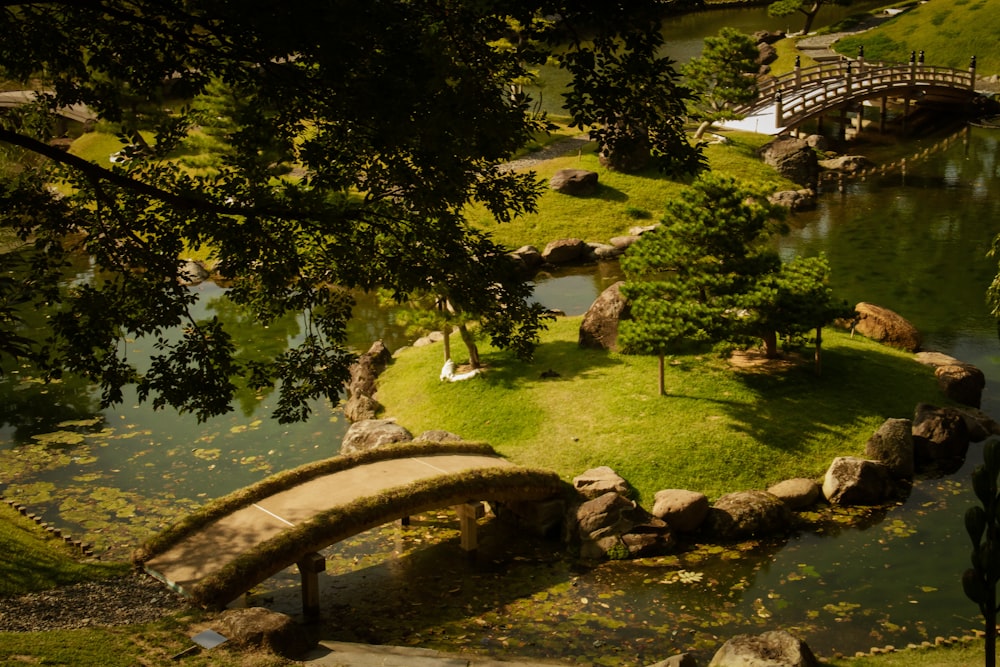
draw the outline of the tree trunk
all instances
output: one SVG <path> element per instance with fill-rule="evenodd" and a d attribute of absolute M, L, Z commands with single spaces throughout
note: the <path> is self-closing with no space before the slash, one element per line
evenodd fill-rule
<path fill-rule="evenodd" d="M 451 328 L 450 324 L 446 324 L 442 329 L 443 337 L 444 361 L 448 361 L 451 357 L 450 346 L 450 332 Z"/>
<path fill-rule="evenodd" d="M 481 364 L 477 347 L 473 336 L 464 323 L 458 325 L 460 335 L 468 350 L 469 356 L 469 362 L 472 369 L 477 369 L 481 367 Z"/>
<path fill-rule="evenodd" d="M 768 359 L 774 359 L 778 357 L 777 335 L 775 331 L 770 331 L 762 335 L 762 339 L 765 351 L 765 357 Z"/>
<path fill-rule="evenodd" d="M 814 352 L 814 370 L 816 376 L 820 376 L 822 369 L 821 359 L 822 339 L 822 327 L 817 327 L 816 332 Z"/>
<path fill-rule="evenodd" d="M 706 131 L 712 126 L 712 122 L 708 120 L 704 120 L 699 126 L 696 131 L 694 136 L 694 140 L 696 141 L 700 140 Z"/>
<path fill-rule="evenodd" d="M 664 354 L 660 353 L 658 356 L 658 373 L 659 377 L 658 382 L 659 396 L 666 396 L 665 387 L 665 381 Z"/>
<path fill-rule="evenodd" d="M 804 9 L 801 10 L 806 16 L 805 24 L 803 30 L 804 35 L 808 34 L 810 30 L 815 18 L 823 3 L 823 0 L 815 0 L 811 7 L 808 11 Z"/>

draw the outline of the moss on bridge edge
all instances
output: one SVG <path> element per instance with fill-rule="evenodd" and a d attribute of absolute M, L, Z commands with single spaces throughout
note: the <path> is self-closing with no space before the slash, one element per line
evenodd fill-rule
<path fill-rule="evenodd" d="M 420 441 L 394 444 L 367 451 L 349 455 L 337 456 L 307 464 L 291 470 L 278 473 L 256 483 L 214 500 L 155 535 L 133 552 L 132 561 L 138 567 L 181 541 L 194 532 L 223 517 L 267 497 L 324 475 L 331 474 L 355 466 L 414 455 L 451 454 L 471 454 L 500 456 L 490 445 L 478 442 L 442 442 Z"/>
<path fill-rule="evenodd" d="M 443 507 L 448 507 L 472 500 L 513 501 L 538 500 L 554 496 L 569 488 L 554 472 L 539 469 L 499 467 L 470 470 L 447 476 L 430 478 L 382 491 L 377 495 L 358 499 L 346 505 L 333 508 L 289 529 L 249 550 L 216 572 L 204 578 L 188 591 L 193 602 L 205 607 L 220 608 L 254 586 L 302 559 L 307 554 L 318 551 L 334 543 L 401 517 Z"/>

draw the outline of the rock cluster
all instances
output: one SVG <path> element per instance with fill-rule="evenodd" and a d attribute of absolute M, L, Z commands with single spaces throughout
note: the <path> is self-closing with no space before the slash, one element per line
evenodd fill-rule
<path fill-rule="evenodd" d="M 343 406 L 345 417 L 352 422 L 373 419 L 382 407 L 374 398 L 377 388 L 377 378 L 392 360 L 392 354 L 380 339 L 371 345 L 369 350 L 360 356 L 354 364 L 349 368 L 350 377 L 347 387 L 348 399 Z"/>

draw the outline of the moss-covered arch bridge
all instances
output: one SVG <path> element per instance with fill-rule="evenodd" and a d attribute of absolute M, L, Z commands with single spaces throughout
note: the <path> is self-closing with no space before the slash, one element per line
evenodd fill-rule
<path fill-rule="evenodd" d="M 551 471 L 521 467 L 499 457 L 489 446 L 475 443 L 407 443 L 324 460 L 281 473 L 219 499 L 162 532 L 135 552 L 133 561 L 155 577 L 201 606 L 219 609 L 282 570 L 297 564 L 302 577 L 303 609 L 308 616 L 319 612 L 318 573 L 326 569 L 321 549 L 382 524 L 443 507 L 456 507 L 462 531 L 462 549 L 475 551 L 477 518 L 481 515 L 481 501 L 506 502 L 536 501 L 558 496 L 567 486 Z"/>
<path fill-rule="evenodd" d="M 914 53 L 907 64 L 889 64 L 866 61 L 861 53 L 857 59 L 843 59 L 803 68 L 796 63 L 793 71 L 760 83 L 758 99 L 751 104 L 735 110 L 743 116 L 743 120 L 727 122 L 722 126 L 768 134 L 779 134 L 814 119 L 822 119 L 833 112 L 839 114 L 839 125 L 842 136 L 846 130 L 848 113 L 853 113 L 859 131 L 863 120 L 863 103 L 879 100 L 879 129 L 884 132 L 888 106 L 893 102 L 902 105 L 904 119 L 909 112 L 911 103 L 929 104 L 968 105 L 976 98 L 976 61 L 972 56 L 968 70 L 924 64 L 922 51 L 919 59 Z"/>

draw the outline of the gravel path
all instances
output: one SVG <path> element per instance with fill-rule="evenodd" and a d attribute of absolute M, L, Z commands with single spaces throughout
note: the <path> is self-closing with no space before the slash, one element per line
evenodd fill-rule
<path fill-rule="evenodd" d="M 570 137 L 556 141 L 539 150 L 519 159 L 504 164 L 503 168 L 507 170 L 514 170 L 531 168 L 547 160 L 567 155 L 578 151 L 590 141 L 589 135 L 582 134 L 575 137 Z"/>
<path fill-rule="evenodd" d="M 47 591 L 0 599 L 0 632 L 35 632 L 48 630 L 140 624 L 154 621 L 188 607 L 184 599 L 166 588 L 163 584 L 144 574 L 131 574 L 124 577 L 61 587 Z"/>

